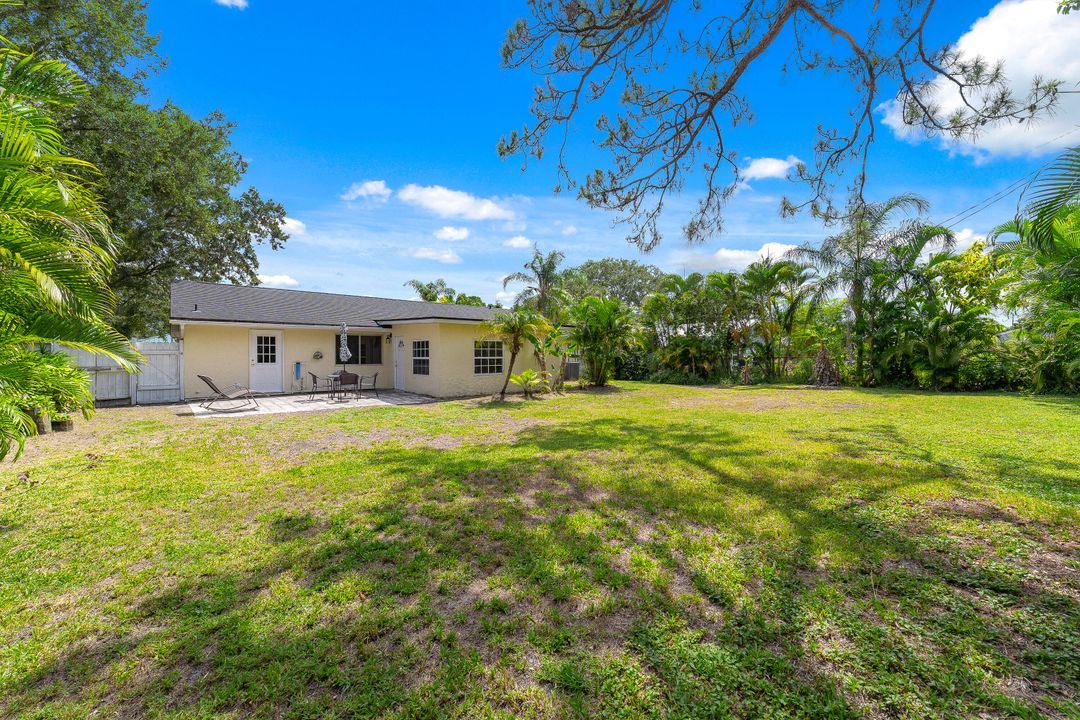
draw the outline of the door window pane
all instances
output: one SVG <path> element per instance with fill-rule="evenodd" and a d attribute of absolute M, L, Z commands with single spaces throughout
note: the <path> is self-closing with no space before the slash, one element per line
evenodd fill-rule
<path fill-rule="evenodd" d="M 277 337 L 273 335 L 258 335 L 256 338 L 256 362 L 259 364 L 273 364 L 277 362 L 276 357 L 277 346 L 276 345 Z"/>

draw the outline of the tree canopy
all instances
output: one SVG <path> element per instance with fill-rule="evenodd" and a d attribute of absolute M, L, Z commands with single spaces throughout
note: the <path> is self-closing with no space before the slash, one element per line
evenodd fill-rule
<path fill-rule="evenodd" d="M 835 179 L 847 172 L 850 192 L 861 202 L 868 173 L 868 157 L 876 136 L 875 109 L 886 100 L 899 102 L 904 122 L 935 135 L 970 138 L 989 123 L 1027 120 L 1051 107 L 1057 98 L 1058 82 L 1034 77 L 1028 91 L 1019 96 L 1010 91 L 1002 65 L 963 55 L 952 47 L 931 47 L 926 35 L 935 0 L 894 0 L 872 4 L 850 0 L 743 0 L 719 5 L 689 0 L 595 3 L 578 0 L 529 0 L 529 17 L 512 26 L 502 49 L 506 66 L 529 69 L 540 77 L 531 109 L 533 122 L 499 140 L 500 154 L 539 158 L 553 145 L 557 156 L 558 189 L 575 189 L 591 206 L 615 211 L 628 228 L 628 239 L 649 250 L 661 240 L 658 221 L 667 198 L 681 189 L 691 173 L 702 172 L 704 187 L 698 207 L 684 220 L 683 233 L 689 241 L 701 241 L 721 230 L 724 205 L 740 184 L 740 164 L 728 134 L 756 117 L 747 77 L 768 62 L 770 48 L 781 46 L 786 59 L 773 68 L 779 73 L 837 74 L 850 80 L 851 93 L 847 108 L 851 123 L 839 128 L 820 123 L 811 164 L 798 166 L 794 173 L 808 184 L 808 195 L 796 203 L 785 199 L 780 209 L 787 214 L 805 208 L 832 221 L 849 206 L 832 202 Z M 596 128 L 596 142 L 608 155 L 607 163 L 579 176 L 568 164 L 566 139 L 571 127 L 584 120 Z M 935 81 L 942 78 L 956 93 L 959 109 L 942 102 Z"/>
<path fill-rule="evenodd" d="M 157 109 L 140 100 L 146 75 L 165 66 L 157 51 L 157 37 L 148 33 L 145 1 L 139 0 L 87 0 L 76 3 L 42 3 L 0 7 L 0 32 L 43 55 L 60 58 L 77 70 L 89 88 L 80 101 L 57 113 L 58 122 L 74 155 L 94 162 L 100 173 L 94 177 L 118 238 L 116 271 L 109 280 L 119 299 L 115 323 L 126 335 L 153 336 L 168 332 L 168 285 L 177 278 L 257 284 L 257 246 L 280 247 L 288 238 L 281 226 L 285 208 L 242 183 L 248 164 L 231 146 L 232 125 L 220 111 L 198 120 L 170 102 Z"/>
<path fill-rule="evenodd" d="M 597 260 L 589 260 L 575 267 L 562 271 L 561 287 L 573 301 L 579 301 L 588 295 L 605 295 L 616 298 L 625 304 L 633 306 L 640 306 L 647 295 L 659 289 L 665 275 L 658 267 L 623 258 L 605 258 Z"/>
<path fill-rule="evenodd" d="M 138 356 L 129 343 L 105 322 L 113 307 L 113 295 L 106 284 L 113 265 L 114 237 L 97 195 L 81 175 L 94 173 L 92 165 L 69 155 L 50 112 L 78 101 L 85 88 L 77 76 L 60 61 L 39 59 L 12 48 L 0 37 L 0 127 L 4 128 L 0 151 L 0 299 L 0 460 L 36 430 L 35 417 L 63 415 L 78 409 L 89 414 L 94 405 L 86 376 L 73 367 L 65 355 L 46 350 L 52 344 L 108 355 L 130 370 Z"/>

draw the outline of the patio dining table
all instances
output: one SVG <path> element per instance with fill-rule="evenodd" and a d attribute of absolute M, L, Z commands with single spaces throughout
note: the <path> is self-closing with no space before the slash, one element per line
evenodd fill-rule
<path fill-rule="evenodd" d="M 340 380 L 342 375 L 349 371 L 341 371 L 336 371 L 325 376 L 327 391 L 327 399 L 332 400 L 337 399 L 339 395 L 344 396 Z M 356 385 L 351 384 L 347 387 L 354 388 L 359 388 L 363 380 L 366 376 L 359 375 L 354 373 L 348 373 L 356 377 Z"/>
<path fill-rule="evenodd" d="M 335 400 L 341 390 L 340 377 L 345 371 L 336 371 L 325 376 L 327 391 L 327 398 L 330 400 Z"/>

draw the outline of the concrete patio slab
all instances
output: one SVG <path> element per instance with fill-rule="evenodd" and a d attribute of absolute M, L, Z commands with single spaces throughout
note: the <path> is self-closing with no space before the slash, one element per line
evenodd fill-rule
<path fill-rule="evenodd" d="M 242 401 L 229 402 L 223 401 L 215 403 L 209 410 L 202 407 L 198 401 L 185 404 L 192 415 L 199 418 L 220 417 L 243 417 L 247 416 L 334 410 L 352 408 L 425 404 L 435 402 L 433 397 L 391 390 L 384 391 L 380 390 L 378 399 L 372 394 L 365 394 L 362 400 L 350 395 L 343 398 L 331 399 L 322 394 L 316 395 L 314 399 L 309 399 L 309 395 L 280 395 L 257 397 L 258 407 L 250 404 L 243 405 Z"/>

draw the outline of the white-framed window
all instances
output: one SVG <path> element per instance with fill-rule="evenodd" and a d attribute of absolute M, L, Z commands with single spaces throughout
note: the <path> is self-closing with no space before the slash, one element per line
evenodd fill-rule
<path fill-rule="evenodd" d="M 485 341 L 474 341 L 474 373 L 479 375 L 494 374 L 499 374 L 503 372 L 503 343 L 499 341 Z"/>
<path fill-rule="evenodd" d="M 412 341 L 413 375 L 430 375 L 430 348 L 429 341 L 426 340 Z"/>

